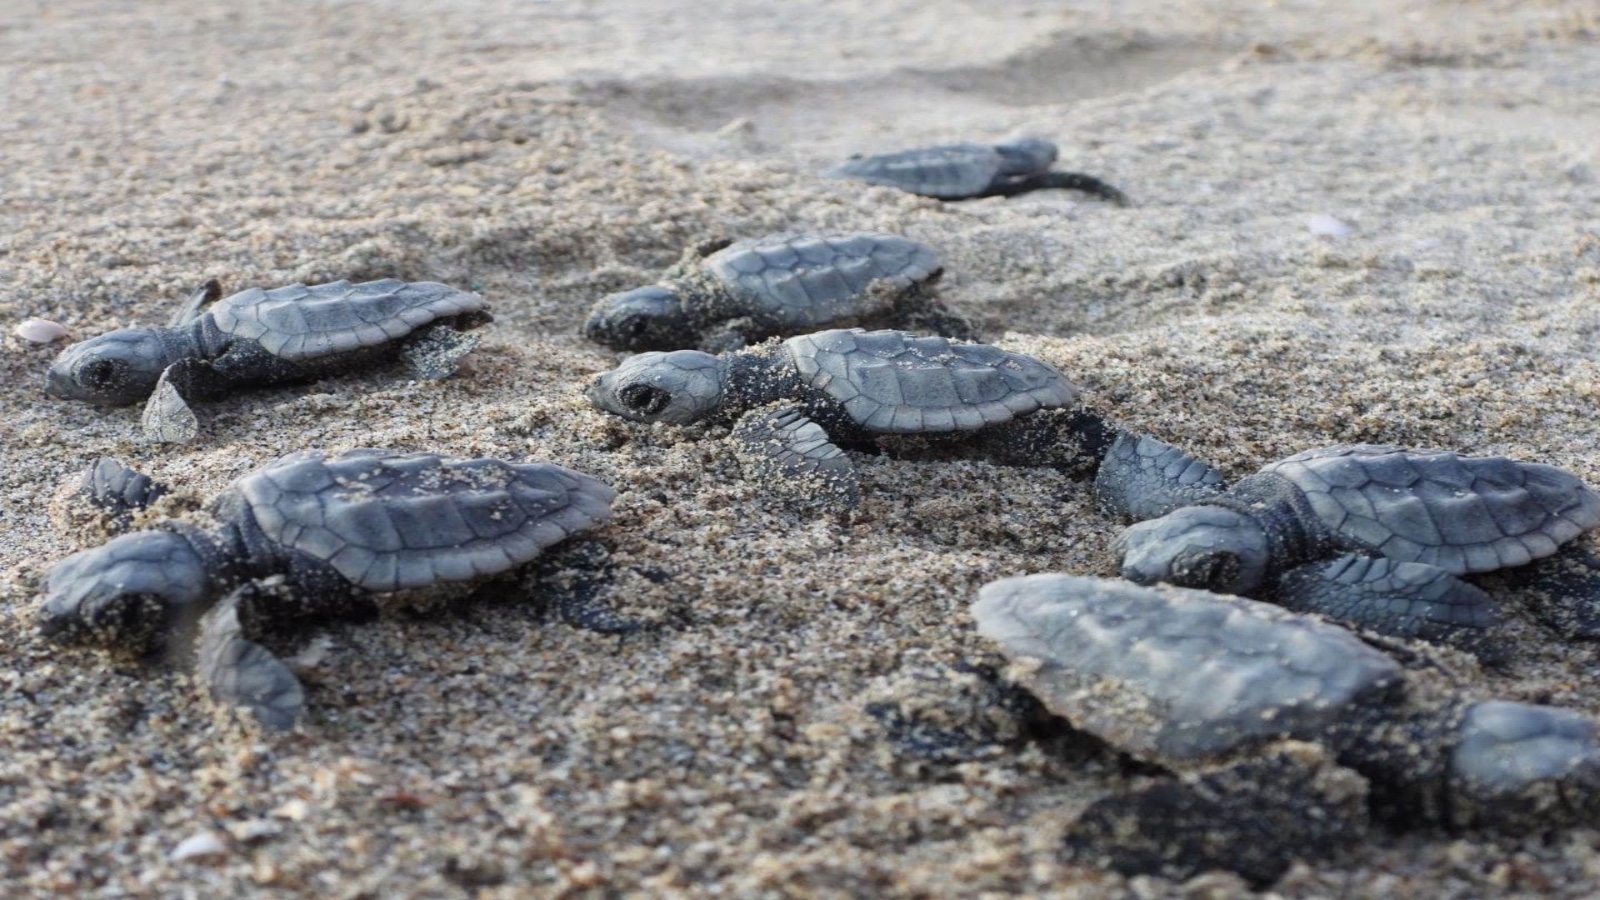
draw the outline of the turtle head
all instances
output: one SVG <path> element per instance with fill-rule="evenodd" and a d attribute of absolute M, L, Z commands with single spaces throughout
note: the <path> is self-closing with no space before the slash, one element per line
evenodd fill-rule
<path fill-rule="evenodd" d="M 47 638 L 60 644 L 90 644 L 153 649 L 174 625 L 197 613 L 202 602 L 208 598 L 212 589 L 204 561 L 185 537 L 170 532 L 152 531 L 123 535 L 106 544 L 74 554 L 59 562 L 47 576 L 39 630 Z"/>
<path fill-rule="evenodd" d="M 161 339 L 154 329 L 123 329 L 68 346 L 51 365 L 46 377 L 46 391 L 49 395 L 110 406 L 122 406 L 136 403 L 146 398 L 153 392 L 162 372 L 171 362 Z"/>
<path fill-rule="evenodd" d="M 682 425 L 703 419 L 716 410 L 722 402 L 727 365 L 720 357 L 697 351 L 682 350 L 670 352 L 649 352 L 630 357 L 615 369 L 602 375 L 586 392 L 596 407 L 633 421 Z"/>
<path fill-rule="evenodd" d="M 1054 143 L 1040 138 L 1028 137 L 1002 144 L 996 145 L 995 149 L 1002 159 L 1001 175 L 1026 175 L 1046 172 L 1057 160 L 1058 150 Z"/>
<path fill-rule="evenodd" d="M 1117 542 L 1122 555 L 1121 575 L 1138 584 L 1165 583 L 1245 596 L 1261 586 L 1270 563 L 1270 545 L 1261 524 L 1249 516 L 1219 506 L 1190 506 L 1153 520 L 1132 525 Z"/>
<path fill-rule="evenodd" d="M 678 348 L 697 344 L 697 337 L 690 325 L 681 301 L 676 292 L 666 286 L 654 285 L 607 296 L 595 304 L 584 326 L 585 336 L 595 343 L 630 352 Z"/>

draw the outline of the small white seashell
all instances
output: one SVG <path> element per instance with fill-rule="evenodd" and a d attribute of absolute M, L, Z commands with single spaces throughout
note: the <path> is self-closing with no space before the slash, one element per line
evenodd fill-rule
<path fill-rule="evenodd" d="M 40 344 L 53 342 L 67 335 L 69 330 L 64 326 L 51 320 L 39 318 L 29 318 L 18 324 L 14 330 L 16 335 L 26 341 Z"/>
<path fill-rule="evenodd" d="M 1355 230 L 1347 223 L 1333 216 L 1325 214 L 1316 214 L 1309 217 L 1306 222 L 1307 229 L 1314 235 L 1325 237 L 1345 237 Z"/>
<path fill-rule="evenodd" d="M 226 847 L 218 837 L 211 831 L 202 831 L 184 840 L 169 853 L 169 861 L 177 862 L 193 858 L 214 856 L 226 853 Z"/>

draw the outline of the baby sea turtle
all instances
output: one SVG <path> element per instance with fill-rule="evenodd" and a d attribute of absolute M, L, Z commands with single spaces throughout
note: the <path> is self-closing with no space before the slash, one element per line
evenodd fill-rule
<path fill-rule="evenodd" d="M 45 391 L 54 396 L 115 407 L 148 400 L 144 421 L 145 437 L 158 443 L 191 440 L 198 427 L 188 401 L 215 399 L 237 388 L 314 379 L 401 356 L 419 378 L 435 379 L 452 375 L 461 357 L 476 347 L 480 337 L 460 333 L 492 320 L 481 296 L 433 282 L 409 283 L 387 279 L 354 285 L 344 281 L 308 287 L 300 284 L 268 290 L 255 288 L 221 299 L 221 287 L 214 279 L 196 292 L 166 327 L 123 329 L 68 346 L 49 367 Z"/>
<path fill-rule="evenodd" d="M 372 595 L 487 577 L 525 565 L 557 543 L 608 521 L 615 491 L 590 476 L 555 465 L 357 449 L 334 457 L 315 450 L 291 454 L 243 477 L 210 504 L 211 530 L 178 521 L 120 537 L 62 560 L 47 576 L 41 622 L 42 634 L 58 642 L 185 652 L 184 639 L 197 631 L 196 669 L 213 698 L 222 704 L 246 706 L 269 729 L 290 729 L 303 713 L 303 695 L 296 676 L 251 637 L 276 626 L 306 620 L 370 617 L 377 612 Z"/>
<path fill-rule="evenodd" d="M 737 349 L 767 338 L 810 332 L 820 328 L 860 325 L 891 326 L 938 333 L 965 339 L 973 336 L 969 324 L 946 311 L 931 291 L 942 271 L 933 248 L 900 236 L 862 233 L 804 234 L 786 233 L 732 243 L 720 240 L 689 249 L 657 284 L 608 296 L 595 305 L 585 325 L 585 335 L 592 341 L 623 351 L 698 349 L 717 351 Z"/>
<path fill-rule="evenodd" d="M 1083 851 L 1130 871 L 1164 870 L 1180 877 L 1210 867 L 1233 867 L 1240 847 L 1225 838 L 1251 839 L 1252 880 L 1271 881 L 1295 858 L 1322 849 L 1307 839 L 1307 805 L 1340 808 L 1339 795 L 1278 791 L 1279 809 L 1261 804 L 1272 792 L 1218 794 L 1195 782 L 1258 760 L 1286 741 L 1311 742 L 1331 762 L 1355 771 L 1372 785 L 1373 810 L 1390 819 L 1517 831 L 1591 821 L 1600 811 L 1600 732 L 1592 720 L 1570 711 L 1537 705 L 1465 698 L 1427 668 L 1413 672 L 1337 625 L 1243 598 L 1168 586 L 1146 587 L 1115 580 L 1044 574 L 1004 579 L 985 586 L 972 610 L 979 629 L 1013 661 L 1012 672 L 1053 712 L 1137 758 L 1189 775 L 1191 790 L 1113 799 L 1088 811 L 1068 839 Z M 1204 821 L 1182 814 L 1184 805 L 1199 802 L 1211 813 Z M 1253 775 L 1284 779 L 1288 772 L 1266 767 Z M 1302 752 L 1277 757 L 1280 768 Z"/>
<path fill-rule="evenodd" d="M 1059 155 L 1055 144 L 1042 139 L 1028 138 L 1000 144 L 959 143 L 856 158 L 828 172 L 830 176 L 897 188 L 921 196 L 950 200 L 995 196 L 1010 196 L 1041 189 L 1055 188 L 1079 190 L 1121 206 L 1129 203 L 1126 194 L 1095 177 L 1081 173 L 1049 171 Z"/>
<path fill-rule="evenodd" d="M 1459 643 L 1476 650 L 1498 616 L 1488 595 L 1459 576 L 1523 565 L 1555 554 L 1559 546 L 1600 525 L 1600 496 L 1564 469 L 1507 459 L 1372 445 L 1342 445 L 1301 453 L 1267 466 L 1223 492 L 1213 492 L 1180 509 L 1144 509 L 1161 517 L 1133 525 L 1120 540 L 1123 576 L 1141 584 L 1164 582 L 1242 595 L 1261 594 L 1290 609 L 1322 613 L 1384 633 Z"/>
<path fill-rule="evenodd" d="M 829 330 L 719 356 L 691 350 L 633 355 L 590 387 L 588 396 L 598 408 L 637 422 L 684 425 L 700 421 L 731 424 L 748 463 L 804 496 L 855 504 L 859 493 L 856 471 L 839 446 L 909 449 L 909 442 L 937 441 L 945 452 L 979 455 L 1018 465 L 1053 465 L 1090 472 L 1118 435 L 1096 415 L 1078 407 L 1079 392 L 1059 371 L 1036 359 L 989 346 L 899 331 Z"/>

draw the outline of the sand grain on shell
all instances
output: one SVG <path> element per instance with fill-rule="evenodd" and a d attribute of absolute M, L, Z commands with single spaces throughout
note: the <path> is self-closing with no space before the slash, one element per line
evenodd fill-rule
<path fill-rule="evenodd" d="M 866 706 L 902 692 L 909 673 L 993 660 L 965 613 L 979 584 L 1004 575 L 1053 570 L 1108 574 L 1112 525 L 1096 515 L 1087 488 L 1046 471 L 860 457 L 866 501 L 857 521 L 796 521 L 740 477 L 730 448 L 695 431 L 633 427 L 588 410 L 580 387 L 613 360 L 575 335 L 595 297 L 652 280 L 690 242 L 786 229 L 897 231 L 936 246 L 945 261 L 944 297 L 1012 348 L 1068 371 L 1100 410 L 1213 459 L 1233 477 L 1302 448 L 1359 439 L 1507 454 L 1561 465 L 1600 485 L 1600 158 L 1600 62 L 1586 4 L 1364 0 L 1334 9 L 1221 0 L 1171 16 L 1167 4 L 889 2 L 676 4 L 476 1 L 327 7 L 70 1 L 0 12 L 6 167 L 0 204 L 0 321 L 49 318 L 79 336 L 167 318 L 183 296 L 211 276 L 233 289 L 345 278 L 437 279 L 483 292 L 497 314 L 469 377 L 417 384 L 393 369 L 201 405 L 199 439 L 178 449 L 138 444 L 138 413 L 44 400 L 36 386 L 56 346 L 8 335 L 0 345 L 0 639 L 0 881 L 6 894 L 56 892 L 500 896 L 576 891 L 1125 895 L 1127 880 L 1063 863 L 1056 850 L 1066 818 L 1130 779 L 1113 755 L 1091 745 L 1063 754 L 1037 745 L 935 770 L 896 757 Z M 666 623 L 659 632 L 618 641 L 546 623 L 532 601 L 398 609 L 378 624 L 332 628 L 302 663 L 314 720 L 306 735 L 272 740 L 214 716 L 179 672 L 40 643 L 29 627 L 39 575 L 76 542 L 50 524 L 50 497 L 92 457 L 112 453 L 181 488 L 177 509 L 289 450 L 362 446 L 549 459 L 596 474 L 622 490 L 605 539 L 622 565 L 627 612 Z M 1417 833 L 1383 838 L 1346 860 L 1297 868 L 1277 889 L 1285 895 L 1477 896 L 1504 889 L 1588 896 L 1600 890 L 1595 832 L 1575 829 L 1542 840 Z M 1063 162 L 1125 188 L 1138 204 L 1124 211 L 1061 192 L 953 205 L 813 177 L 847 153 L 1023 133 L 1056 137 Z M 1519 653 L 1506 671 L 1462 670 L 1469 691 L 1600 711 L 1596 648 L 1554 642 L 1507 598 Z M 175 848 L 204 833 L 226 850 L 174 861 Z M 1351 226 L 1335 239 L 1307 226 L 1319 214 Z M 1185 888 L 1140 878 L 1142 895 L 1178 895 Z M 1237 890 L 1238 882 L 1208 876 L 1186 890 Z"/>

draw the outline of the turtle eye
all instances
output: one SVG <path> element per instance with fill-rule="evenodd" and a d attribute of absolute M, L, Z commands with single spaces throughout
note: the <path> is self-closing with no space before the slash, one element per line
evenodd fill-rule
<path fill-rule="evenodd" d="M 117 369 L 116 364 L 110 360 L 103 359 L 93 361 L 83 366 L 79 371 L 79 377 L 84 386 L 95 389 L 103 389 L 113 384 L 116 379 Z"/>
<path fill-rule="evenodd" d="M 644 318 L 635 316 L 628 319 L 623 322 L 620 329 L 625 337 L 629 339 L 636 339 L 642 336 L 646 330 L 647 326 L 647 322 Z"/>
<path fill-rule="evenodd" d="M 671 394 L 667 391 L 654 386 L 643 384 L 630 384 L 620 390 L 618 396 L 622 403 L 631 411 L 647 416 L 659 413 L 667 407 L 671 400 Z"/>

